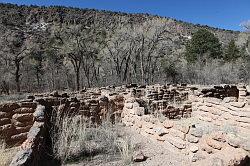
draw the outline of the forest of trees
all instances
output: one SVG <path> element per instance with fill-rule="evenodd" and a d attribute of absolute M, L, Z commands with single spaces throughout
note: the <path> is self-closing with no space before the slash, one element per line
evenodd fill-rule
<path fill-rule="evenodd" d="M 223 45 L 218 37 L 210 31 L 204 28 L 200 28 L 192 34 L 191 38 L 184 41 L 185 47 L 183 51 L 176 52 L 172 50 L 172 44 L 174 42 L 174 36 L 169 35 L 169 27 L 166 20 L 157 18 L 148 20 L 138 24 L 112 24 L 107 27 L 102 21 L 87 23 L 55 21 L 48 23 L 41 18 L 33 24 L 26 20 L 25 23 L 11 22 L 11 18 L 8 19 L 2 15 L 0 27 L 1 32 L 0 43 L 0 53 L 1 93 L 28 92 L 37 92 L 68 89 L 73 90 L 78 90 L 88 87 L 115 85 L 115 86 L 132 83 L 138 83 L 142 85 L 156 83 L 176 83 L 209 84 L 230 83 L 249 82 L 250 74 L 250 36 L 244 45 L 238 46 L 233 38 L 228 44 Z M 120 17 L 120 22 L 123 22 L 123 17 Z M 246 23 L 245 28 L 250 29 Z M 24 17 L 20 14 L 20 18 Z"/>

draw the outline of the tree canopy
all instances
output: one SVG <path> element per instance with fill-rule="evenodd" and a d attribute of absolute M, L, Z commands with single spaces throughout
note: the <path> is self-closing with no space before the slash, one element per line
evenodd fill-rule
<path fill-rule="evenodd" d="M 205 29 L 201 29 L 199 30 L 193 34 L 192 39 L 187 43 L 186 48 L 185 56 L 188 62 L 194 62 L 197 60 L 201 60 L 205 58 L 211 58 L 215 59 L 218 58 L 222 58 L 222 52 L 221 43 L 220 43 L 218 38 L 212 33 Z M 208 57 L 206 56 L 207 54 L 208 56 Z"/>

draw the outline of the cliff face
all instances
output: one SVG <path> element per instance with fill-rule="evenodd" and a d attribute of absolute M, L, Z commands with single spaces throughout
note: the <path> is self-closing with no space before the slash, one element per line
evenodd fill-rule
<path fill-rule="evenodd" d="M 0 4 L 0 21 L 3 26 L 13 26 L 21 28 L 24 26 L 28 27 L 37 25 L 37 23 L 41 23 L 41 21 L 47 25 L 54 23 L 75 24 L 73 23 L 88 25 L 97 23 L 101 24 L 109 31 L 118 27 L 117 25 L 138 25 L 142 24 L 146 21 L 153 20 L 163 20 L 166 22 L 168 30 L 167 37 L 172 38 L 172 46 L 175 48 L 182 48 L 186 40 L 190 39 L 192 33 L 201 28 L 205 28 L 214 33 L 220 40 L 223 45 L 227 44 L 231 39 L 235 39 L 238 45 L 242 45 L 246 42 L 247 38 L 247 34 L 236 31 L 226 30 L 214 28 L 208 26 L 196 25 L 190 23 L 184 22 L 170 18 L 168 18 L 146 14 L 129 14 L 117 12 L 101 11 L 90 9 L 67 8 L 58 6 L 52 7 L 25 6 L 20 6 L 9 4 Z M 4 33 L 2 30 L 0 33 Z"/>

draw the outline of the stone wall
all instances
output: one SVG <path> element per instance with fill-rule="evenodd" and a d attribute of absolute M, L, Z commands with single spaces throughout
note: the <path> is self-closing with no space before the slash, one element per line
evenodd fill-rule
<path fill-rule="evenodd" d="M 250 108 L 249 97 L 244 86 L 241 86 L 238 91 L 240 96 L 231 95 L 235 93 L 225 94 L 225 90 L 220 97 L 206 97 L 203 95 L 196 95 L 192 91 L 189 96 L 189 100 L 182 101 L 181 108 L 185 107 L 190 108 L 190 115 L 178 120 L 171 120 L 171 117 L 167 116 L 158 116 L 154 114 L 148 114 L 143 106 L 138 103 L 138 98 L 131 98 L 126 100 L 122 116 L 122 120 L 125 125 L 134 128 L 141 134 L 145 136 L 161 142 L 166 145 L 170 145 L 175 151 L 190 158 L 191 162 L 194 162 L 194 165 L 212 165 L 217 161 L 222 163 L 225 165 L 242 165 L 247 162 L 249 162 L 250 148 L 249 139 L 250 141 Z M 159 110 L 164 110 L 161 106 Z"/>
<path fill-rule="evenodd" d="M 20 150 L 12 161 L 12 165 L 33 165 L 40 160 L 41 154 L 46 153 L 41 149 L 46 149 L 46 146 L 50 146 L 49 132 L 51 125 L 52 111 L 55 111 L 59 118 L 62 116 L 83 116 L 87 121 L 97 125 L 107 119 L 113 122 L 122 122 L 127 126 L 134 128 L 141 134 L 171 146 L 175 151 L 189 157 L 192 162 L 198 163 L 212 158 L 224 154 L 238 153 L 239 156 L 232 155 L 229 159 L 220 159 L 227 163 L 244 162 L 249 154 L 250 148 L 249 142 L 250 120 L 250 98 L 245 86 L 240 84 L 235 90 L 235 86 L 215 86 L 209 90 L 183 85 L 172 86 L 166 85 L 162 86 L 160 85 L 146 86 L 139 87 L 134 85 L 129 87 L 124 86 L 120 87 L 109 87 L 86 89 L 80 92 L 68 93 L 70 94 L 54 92 L 50 94 L 43 94 L 38 97 L 15 103 L 9 103 L 0 105 L 0 130 L 1 138 L 5 140 L 9 146 L 21 145 Z"/>
<path fill-rule="evenodd" d="M 41 103 L 38 103 L 35 111 L 33 114 L 34 118 L 34 122 L 32 126 L 27 134 L 26 139 L 22 144 L 20 147 L 20 149 L 14 157 L 10 165 L 13 166 L 36 165 L 40 162 L 40 158 L 48 153 L 43 150 L 48 148 L 46 148 L 46 140 L 48 137 L 48 128 L 46 128 L 49 123 L 49 117 L 45 113 L 49 111 L 48 110 L 46 111 L 45 105 L 41 105 Z"/>
<path fill-rule="evenodd" d="M 21 144 L 27 137 L 27 135 L 34 122 L 34 118 L 33 114 L 37 105 L 37 104 L 31 101 L 22 101 L 24 102 L 0 104 L 0 138 L 4 140 L 8 146 L 16 146 Z"/>

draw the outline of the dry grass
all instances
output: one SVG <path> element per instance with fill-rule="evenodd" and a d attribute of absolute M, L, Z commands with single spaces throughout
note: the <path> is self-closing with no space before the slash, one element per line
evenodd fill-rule
<path fill-rule="evenodd" d="M 4 142 L 2 140 L 0 143 L 0 156 L 1 154 L 0 161 L 0 166 L 8 166 L 11 162 L 14 156 L 17 152 L 18 151 L 18 147 L 8 148 L 6 148 L 6 146 Z"/>
<path fill-rule="evenodd" d="M 103 122 L 100 126 L 97 127 L 89 124 L 84 117 L 80 116 L 72 116 L 65 115 L 61 120 L 58 116 L 54 121 L 54 128 L 52 133 L 53 147 L 54 155 L 64 164 L 72 162 L 76 162 L 82 160 L 91 160 L 94 156 L 99 155 L 106 156 L 102 159 L 107 160 L 117 158 L 117 155 L 125 163 L 131 162 L 133 147 L 129 138 L 122 138 L 120 133 L 121 131 L 118 125 L 113 124 L 108 121 Z"/>
<path fill-rule="evenodd" d="M 135 149 L 135 145 L 134 145 L 129 137 L 125 137 L 124 139 L 121 139 L 117 141 L 117 144 L 120 152 L 121 158 L 123 162 L 125 165 L 129 165 L 132 161 L 133 154 Z"/>
<path fill-rule="evenodd" d="M 4 95 L 0 95 L 0 104 L 8 102 L 15 102 L 16 101 L 25 99 L 28 94 L 26 93 L 22 93 L 24 94 L 16 94 Z"/>

